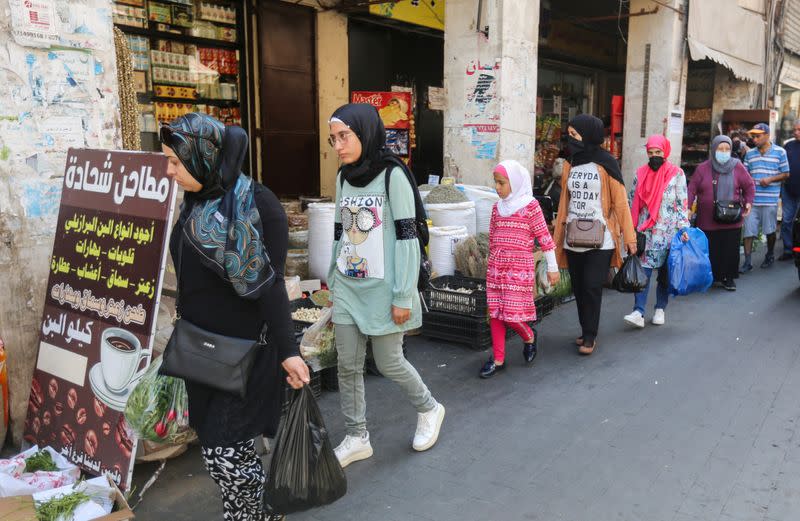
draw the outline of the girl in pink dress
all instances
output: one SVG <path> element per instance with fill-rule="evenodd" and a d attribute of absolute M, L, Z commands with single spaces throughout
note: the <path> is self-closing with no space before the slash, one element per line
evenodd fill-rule
<path fill-rule="evenodd" d="M 511 327 L 524 341 L 523 357 L 526 363 L 530 364 L 536 356 L 538 335 L 527 323 L 536 320 L 534 240 L 536 240 L 544 253 L 547 264 L 547 275 L 551 285 L 557 284 L 560 279 L 555 253 L 555 246 L 538 202 L 533 196 L 530 174 L 518 161 L 511 160 L 501 162 L 493 172 L 496 190 L 500 198 L 493 210 L 490 223 L 490 251 L 488 263 L 486 287 L 493 345 L 493 355 L 483 366 L 480 372 L 480 378 L 489 378 L 505 368 L 505 347 L 506 327 Z"/>

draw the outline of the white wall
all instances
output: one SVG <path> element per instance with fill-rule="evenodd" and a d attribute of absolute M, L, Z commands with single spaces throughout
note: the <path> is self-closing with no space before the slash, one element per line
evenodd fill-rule
<path fill-rule="evenodd" d="M 11 12 L 24 13 L 19 0 L 0 0 L 0 181 L 0 332 L 7 349 L 11 399 L 12 441 L 20 444 L 41 325 L 41 317 L 66 155 L 68 146 L 113 149 L 122 147 L 118 92 L 111 15 L 112 0 L 87 0 L 78 8 L 63 0 L 55 0 L 53 44 L 74 48 L 52 54 L 47 47 L 32 47 L 29 42 L 17 43 L 12 34 Z M 65 80 L 65 64 L 78 84 L 71 87 Z M 6 435 L 0 419 L 0 447 Z"/>
<path fill-rule="evenodd" d="M 622 170 L 627 183 L 633 179 L 636 169 L 647 161 L 645 147 L 647 137 L 653 134 L 666 134 L 672 145 L 671 161 L 679 165 L 682 142 L 682 130 L 670 132 L 670 112 L 683 113 L 685 104 L 686 78 L 688 60 L 684 42 L 685 31 L 684 22 L 675 11 L 662 7 L 656 14 L 632 17 L 629 21 L 628 47 L 626 75 Z M 647 44 L 650 44 L 649 80 L 644 134 L 642 129 L 644 98 L 645 57 Z M 643 9 L 650 11 L 655 6 L 650 0 L 631 0 L 630 12 L 634 13 Z"/>
<path fill-rule="evenodd" d="M 444 115 L 444 175 L 456 177 L 459 181 L 472 184 L 490 184 L 492 168 L 502 159 L 516 159 L 532 170 L 534 150 L 539 0 L 485 0 L 480 27 L 488 26 L 488 37 L 478 32 L 476 25 L 478 20 L 477 3 L 470 0 L 448 0 L 446 4 L 444 85 L 447 95 L 447 105 Z M 481 92 L 481 83 L 488 88 Z"/>

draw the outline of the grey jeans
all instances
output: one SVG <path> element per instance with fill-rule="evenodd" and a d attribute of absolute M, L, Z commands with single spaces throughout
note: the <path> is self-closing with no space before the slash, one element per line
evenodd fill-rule
<path fill-rule="evenodd" d="M 366 430 L 366 409 L 364 379 L 364 367 L 367 338 L 355 325 L 337 324 L 335 340 L 338 353 L 338 374 L 340 398 L 347 434 L 353 436 L 361 436 Z M 427 412 L 433 409 L 437 404 L 415 368 L 404 358 L 402 350 L 403 332 L 387 335 L 371 337 L 373 354 L 377 367 L 382 374 L 399 385 L 418 412 Z"/>

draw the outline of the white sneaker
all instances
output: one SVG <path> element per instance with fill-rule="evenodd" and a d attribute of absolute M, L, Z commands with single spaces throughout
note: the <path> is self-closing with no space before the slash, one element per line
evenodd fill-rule
<path fill-rule="evenodd" d="M 445 414 L 445 407 L 438 403 L 435 408 L 425 413 L 418 413 L 418 421 L 413 443 L 413 449 L 417 451 L 424 451 L 429 449 L 437 442 L 441 427 Z"/>
<path fill-rule="evenodd" d="M 644 328 L 645 324 L 644 318 L 642 314 L 638 310 L 634 310 L 633 312 L 629 314 L 624 316 L 624 321 L 629 324 L 635 327 L 640 328 Z"/>
<path fill-rule="evenodd" d="M 343 469 L 352 463 L 369 458 L 373 455 L 373 450 L 370 443 L 368 433 L 364 433 L 361 437 L 346 435 L 344 439 L 334 450 L 336 456 Z"/>
<path fill-rule="evenodd" d="M 653 325 L 664 325 L 665 323 L 665 311 L 662 309 L 656 308 L 654 314 L 652 321 Z"/>

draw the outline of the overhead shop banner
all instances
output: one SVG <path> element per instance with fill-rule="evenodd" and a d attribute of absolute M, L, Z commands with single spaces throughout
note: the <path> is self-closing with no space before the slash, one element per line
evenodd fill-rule
<path fill-rule="evenodd" d="M 705 0 L 689 2 L 688 41 L 692 60 L 710 59 L 726 67 L 738 78 L 760 84 L 764 82 L 764 53 L 766 37 L 763 15 L 757 11 L 742 6 L 753 7 L 751 2 L 741 1 L 734 5 L 730 0 Z M 725 28 L 720 30 L 711 28 Z"/>
<path fill-rule="evenodd" d="M 150 363 L 166 255 L 167 232 L 175 196 L 174 184 L 166 177 L 167 161 L 164 155 L 136 152 L 118 152 L 70 148 L 68 154 L 39 337 L 39 351 L 31 388 L 25 428 L 25 441 L 53 448 L 92 475 L 109 474 L 123 490 L 128 489 L 137 442 L 127 428 L 123 412 L 131 391 Z"/>
<path fill-rule="evenodd" d="M 784 60 L 780 76 L 780 82 L 792 88 L 800 90 L 800 58 L 788 53 L 784 56 Z"/>
<path fill-rule="evenodd" d="M 445 0 L 402 0 L 395 2 L 388 2 L 369 5 L 369 12 L 372 14 L 389 18 L 413 24 L 444 31 L 445 9 Z"/>

